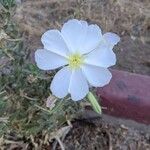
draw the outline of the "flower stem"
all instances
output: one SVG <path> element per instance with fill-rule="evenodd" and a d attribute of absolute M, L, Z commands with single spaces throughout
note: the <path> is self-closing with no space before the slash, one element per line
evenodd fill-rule
<path fill-rule="evenodd" d="M 97 114 L 102 114 L 102 110 L 101 107 L 97 101 L 94 95 L 92 94 L 94 93 L 89 92 L 87 96 L 87 97 L 93 108 L 95 112 L 99 113 Z"/>

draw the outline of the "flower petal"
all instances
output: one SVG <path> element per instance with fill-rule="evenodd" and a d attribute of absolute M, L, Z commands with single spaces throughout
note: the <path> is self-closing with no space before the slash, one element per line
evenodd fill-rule
<path fill-rule="evenodd" d="M 67 46 L 61 34 L 58 30 L 49 30 L 47 31 L 42 35 L 41 40 L 44 46 L 44 49 L 46 49 L 51 51 L 62 56 L 66 56 L 65 57 L 68 55 L 69 51 Z"/>
<path fill-rule="evenodd" d="M 80 20 L 80 22 L 84 27 L 85 29 L 88 25 L 88 23 L 86 21 L 82 20 Z"/>
<path fill-rule="evenodd" d="M 114 52 L 110 49 L 108 45 L 100 45 L 98 48 L 87 55 L 86 54 L 85 63 L 93 65 L 103 67 L 107 67 L 105 68 L 115 65 L 116 61 L 116 56 Z"/>
<path fill-rule="evenodd" d="M 102 39 L 102 35 L 101 30 L 97 25 L 89 25 L 87 29 L 87 31 L 84 41 L 83 40 L 80 50 L 81 48 L 82 54 L 88 53 L 93 50 L 97 48 L 100 43 Z"/>
<path fill-rule="evenodd" d="M 89 65 L 86 65 L 82 66 L 82 68 L 83 72 L 87 79 L 90 84 L 91 85 L 95 87 L 102 87 L 109 83 L 112 77 L 112 76 L 109 70 L 105 68 L 95 66 Z"/>
<path fill-rule="evenodd" d="M 72 52 L 74 53 L 80 50 L 80 45 L 81 47 L 82 42 L 84 39 L 86 35 L 87 27 L 87 23 L 86 25 L 85 21 L 80 21 L 75 19 L 71 19 L 73 20 L 70 20 L 63 25 L 61 32 L 68 46 L 71 51 Z"/>
<path fill-rule="evenodd" d="M 117 44 L 120 40 L 120 38 L 117 34 L 109 32 L 108 32 L 103 35 L 104 40 L 108 43 L 106 44 L 110 44 L 112 49 L 113 47 L 113 46 Z"/>
<path fill-rule="evenodd" d="M 69 92 L 71 95 L 72 100 L 77 101 L 82 99 L 86 96 L 89 91 L 89 87 L 86 79 L 83 74 L 81 69 L 77 69 L 73 71 L 72 74 L 70 82 L 69 91 Z"/>
<path fill-rule="evenodd" d="M 43 70 L 50 70 L 58 68 L 67 64 L 68 63 L 66 58 L 65 58 L 62 56 L 56 54 L 47 50 L 43 49 L 38 49 L 35 53 L 35 61 L 38 67 Z"/>
<path fill-rule="evenodd" d="M 57 72 L 53 79 L 51 84 L 50 88 L 52 92 L 52 94 L 59 98 L 65 98 L 63 97 L 67 96 L 70 82 L 70 78 L 72 73 L 70 69 L 67 67 L 62 68 L 58 73 Z"/>

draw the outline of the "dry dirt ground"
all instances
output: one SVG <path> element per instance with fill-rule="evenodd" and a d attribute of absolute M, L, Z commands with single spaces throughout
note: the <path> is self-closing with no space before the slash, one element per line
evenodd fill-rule
<path fill-rule="evenodd" d="M 76 18 L 86 20 L 90 23 L 95 23 L 102 27 L 103 32 L 110 31 L 117 33 L 121 38 L 120 44 L 116 47 L 114 51 L 116 52 L 118 60 L 117 64 L 114 68 L 142 74 L 150 75 L 150 5 L 149 0 L 81 0 L 22 0 L 22 2 L 17 4 L 18 6 L 15 13 L 14 18 L 19 24 L 20 30 L 24 32 L 24 37 L 28 48 L 31 53 L 31 60 L 34 50 L 41 47 L 40 38 L 43 32 L 49 29 L 56 28 L 60 28 L 62 24 L 66 21 L 71 18 Z M 150 150 L 150 134 L 145 132 L 141 130 L 137 130 L 127 126 L 121 125 L 114 125 L 110 123 L 103 121 L 97 125 L 91 123 L 87 123 L 81 121 L 73 123 L 74 127 L 69 134 L 64 142 L 66 149 L 79 150 L 113 150 Z"/>
<path fill-rule="evenodd" d="M 27 45 L 30 50 L 33 51 L 41 46 L 40 38 L 43 32 L 49 29 L 56 28 L 60 28 L 64 22 L 71 18 L 76 18 L 86 20 L 90 23 L 96 23 L 101 27 L 103 32 L 110 31 L 117 33 L 121 37 L 121 41 L 114 51 L 116 52 L 118 60 L 116 67 L 118 69 L 124 70 L 137 73 L 150 75 L 150 5 L 149 0 L 106 0 L 45 0 L 23 0 L 22 4 L 18 4 L 14 19 L 19 23 L 21 30 L 26 32 L 25 36 L 27 41 Z"/>
<path fill-rule="evenodd" d="M 65 140 L 65 145 L 67 150 L 149 150 L 150 148 L 150 125 L 149 127 L 144 125 L 138 124 L 136 122 L 132 121 L 123 120 L 105 115 L 104 115 L 102 119 L 103 120 L 97 119 L 93 120 L 79 121 L 74 123 L 74 128 L 69 134 Z"/>

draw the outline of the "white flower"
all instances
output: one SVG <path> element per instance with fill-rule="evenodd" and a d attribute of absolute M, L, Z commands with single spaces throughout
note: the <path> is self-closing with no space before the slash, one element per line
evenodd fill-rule
<path fill-rule="evenodd" d="M 71 94 L 71 98 L 75 101 L 83 99 L 89 91 L 89 86 L 101 87 L 109 83 L 112 76 L 107 68 L 115 64 L 116 62 L 116 56 L 112 50 L 113 46 L 119 42 L 120 38 L 116 34 L 108 32 L 102 35 L 101 30 L 97 25 L 88 25 L 86 21 L 80 21 L 73 18 L 63 25 L 61 31 L 55 30 L 49 30 L 43 34 L 41 40 L 44 46 L 44 49 L 38 49 L 35 53 L 35 60 L 39 68 L 43 70 L 52 70 L 63 66 L 63 68 L 55 75 L 50 87 L 52 94 L 59 98 L 63 98 L 69 94 Z"/>

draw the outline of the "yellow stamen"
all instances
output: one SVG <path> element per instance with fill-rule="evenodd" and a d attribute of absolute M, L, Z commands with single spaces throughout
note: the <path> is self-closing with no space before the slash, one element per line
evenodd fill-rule
<path fill-rule="evenodd" d="M 69 63 L 69 67 L 72 69 L 76 69 L 80 67 L 83 62 L 83 58 L 80 54 L 76 53 L 77 54 L 70 55 L 68 59 Z"/>

